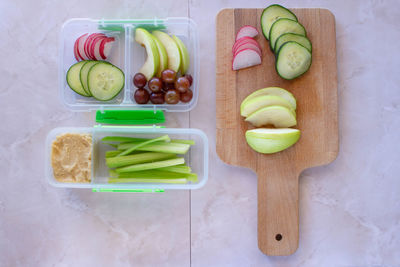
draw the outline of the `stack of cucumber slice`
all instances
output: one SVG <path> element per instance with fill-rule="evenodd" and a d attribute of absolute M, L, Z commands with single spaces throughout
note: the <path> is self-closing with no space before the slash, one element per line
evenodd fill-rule
<path fill-rule="evenodd" d="M 81 61 L 71 66 L 67 73 L 66 81 L 71 89 L 80 95 L 87 97 L 93 97 L 98 100 L 103 101 L 111 100 L 123 89 L 125 80 L 123 72 L 117 67 L 108 62 L 102 61 L 84 60 L 86 61 Z"/>
<path fill-rule="evenodd" d="M 276 69 L 279 75 L 283 78 L 289 80 L 296 78 L 307 72 L 311 65 L 312 57 L 312 45 L 310 41 L 307 37 L 306 31 L 303 25 L 299 23 L 297 17 L 289 10 L 279 5 L 275 4 L 265 8 L 261 16 L 261 25 L 264 37 L 269 41 L 270 47 L 276 57 Z"/>

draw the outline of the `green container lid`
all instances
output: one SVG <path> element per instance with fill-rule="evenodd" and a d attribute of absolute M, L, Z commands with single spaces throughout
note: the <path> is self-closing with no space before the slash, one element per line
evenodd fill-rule
<path fill-rule="evenodd" d="M 155 124 L 161 124 L 165 122 L 164 112 L 160 110 L 155 111 L 153 110 L 98 110 L 96 113 L 96 123 L 107 124 L 132 125 Z"/>

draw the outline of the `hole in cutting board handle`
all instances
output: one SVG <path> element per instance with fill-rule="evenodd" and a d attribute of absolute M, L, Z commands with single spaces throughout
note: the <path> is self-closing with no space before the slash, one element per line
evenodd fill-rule
<path fill-rule="evenodd" d="M 281 234 L 276 234 L 275 238 L 277 241 L 281 241 L 283 237 Z"/>

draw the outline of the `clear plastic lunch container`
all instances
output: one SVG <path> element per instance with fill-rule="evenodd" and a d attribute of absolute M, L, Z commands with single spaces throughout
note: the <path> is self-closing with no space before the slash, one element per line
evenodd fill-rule
<path fill-rule="evenodd" d="M 201 130 L 195 129 L 161 128 L 154 126 L 143 127 L 133 126 L 105 126 L 101 125 L 90 128 L 56 128 L 49 132 L 46 139 L 45 146 L 45 176 L 50 184 L 57 187 L 72 188 L 91 188 L 95 191 L 150 192 L 161 192 L 166 189 L 196 189 L 202 187 L 206 182 L 208 178 L 208 141 L 207 137 Z M 105 162 L 105 152 L 114 148 L 100 141 L 104 136 L 121 136 L 145 138 L 153 138 L 168 134 L 171 139 L 187 139 L 194 140 L 195 144 L 191 146 L 190 150 L 184 155 L 185 160 L 185 164 L 191 167 L 193 173 L 198 174 L 198 181 L 184 184 L 140 183 L 108 183 L 109 174 L 109 170 Z M 66 183 L 58 182 L 54 177 L 51 162 L 51 156 L 52 142 L 60 135 L 66 133 L 86 133 L 92 135 L 91 183 Z"/>
<path fill-rule="evenodd" d="M 66 21 L 62 27 L 60 38 L 59 81 L 59 92 L 61 100 L 65 105 L 71 109 L 79 111 L 86 111 L 102 109 L 115 109 L 132 110 L 143 109 L 173 111 L 189 111 L 196 105 L 199 91 L 199 58 L 198 53 L 199 47 L 199 43 L 197 27 L 193 20 L 186 18 L 167 18 L 165 19 L 143 19 L 137 20 L 133 19 L 119 20 L 73 19 Z M 136 89 L 133 84 L 133 77 L 139 70 L 144 63 L 147 55 L 144 47 L 135 42 L 134 34 L 137 27 L 141 27 L 150 30 L 161 30 L 171 35 L 175 35 L 182 40 L 188 50 L 190 58 L 190 65 L 187 73 L 192 75 L 193 81 L 191 88 L 193 92 L 193 99 L 188 103 L 179 103 L 175 105 L 168 104 L 156 105 L 150 103 L 143 105 L 137 104 L 133 98 L 133 94 Z M 111 50 L 110 55 L 106 60 L 121 69 L 125 75 L 125 85 L 122 91 L 114 98 L 108 101 L 99 101 L 93 98 L 84 97 L 79 95 L 70 89 L 66 81 L 66 75 L 68 70 L 76 61 L 74 54 L 74 44 L 77 38 L 86 33 L 96 33 L 94 32 L 103 33 L 110 37 L 114 37 L 115 41 Z"/>
<path fill-rule="evenodd" d="M 165 19 L 114 19 L 110 20 L 82 19 L 71 19 L 65 22 L 61 29 L 59 61 L 59 93 L 61 102 L 74 111 L 88 111 L 97 110 L 96 122 L 102 123 L 91 128 L 56 128 L 48 133 L 45 144 L 45 176 L 50 184 L 57 187 L 72 188 L 91 188 L 95 191 L 126 192 L 161 192 L 167 189 L 197 189 L 204 185 L 208 178 L 208 138 L 201 130 L 184 128 L 165 128 L 154 125 L 165 121 L 163 111 L 172 112 L 182 112 L 192 110 L 197 103 L 199 91 L 199 43 L 197 26 L 190 18 L 167 18 Z M 190 139 L 196 142 L 184 156 L 185 162 L 198 176 L 197 182 L 190 181 L 185 184 L 143 183 L 108 183 L 109 171 L 105 162 L 105 151 L 113 148 L 101 142 L 102 138 L 106 136 L 123 136 L 145 138 L 154 138 L 167 134 L 173 139 Z M 140 105 L 135 102 L 133 94 L 136 89 L 133 84 L 133 77 L 139 70 L 146 60 L 146 49 L 135 42 L 134 34 L 137 27 L 145 28 L 150 32 L 154 30 L 160 30 L 180 38 L 187 47 L 190 58 L 190 64 L 187 73 L 192 75 L 193 81 L 191 88 L 193 92 L 193 99 L 188 103 L 179 102 L 175 105 L 166 104 L 158 105 L 150 104 Z M 70 89 L 66 81 L 66 75 L 69 68 L 77 62 L 74 56 L 74 44 L 77 38 L 86 33 L 103 33 L 108 36 L 116 38 L 110 53 L 106 60 L 121 69 L 125 75 L 125 85 L 122 91 L 114 98 L 108 101 L 101 101 L 79 95 Z M 56 137 L 65 133 L 87 133 L 92 135 L 91 183 L 66 183 L 58 182 L 54 177 L 51 162 L 51 150 L 52 144 Z M 153 126 L 104 126 L 103 123 L 136 125 L 147 124 L 153 124 Z"/>

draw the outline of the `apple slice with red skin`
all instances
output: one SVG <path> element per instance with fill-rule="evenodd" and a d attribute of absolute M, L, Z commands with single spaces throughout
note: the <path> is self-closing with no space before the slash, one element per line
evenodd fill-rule
<path fill-rule="evenodd" d="M 232 64 L 232 70 L 237 70 L 261 64 L 261 57 L 255 50 L 251 49 L 244 49 L 236 54 L 233 59 Z"/>
<path fill-rule="evenodd" d="M 103 39 L 107 38 L 107 36 L 103 35 L 99 36 L 97 36 L 92 39 L 89 51 L 89 55 L 92 60 L 101 60 L 99 53 L 100 44 Z"/>
<path fill-rule="evenodd" d="M 115 39 L 114 37 L 110 37 L 106 38 L 101 41 L 99 49 L 100 55 L 102 59 L 106 59 L 109 55 L 111 50 L 111 48 Z"/>
<path fill-rule="evenodd" d="M 253 43 L 251 42 L 245 42 L 243 43 L 237 47 L 235 51 L 234 52 L 234 56 L 241 51 L 247 49 L 252 49 L 256 51 L 261 57 L 262 55 L 262 53 L 259 47 Z"/>
<path fill-rule="evenodd" d="M 261 51 L 261 48 L 257 41 L 256 42 L 253 38 L 249 37 L 243 37 L 241 38 L 235 42 L 232 48 L 232 52 L 234 53 L 237 47 L 243 44 L 244 43 L 249 42 L 254 44 L 260 48 Z"/>
<path fill-rule="evenodd" d="M 257 36 L 259 34 L 258 30 L 254 27 L 249 25 L 244 25 L 246 26 L 241 27 L 238 32 L 236 36 L 236 40 L 238 40 L 243 37 L 249 37 L 253 38 Z"/>

